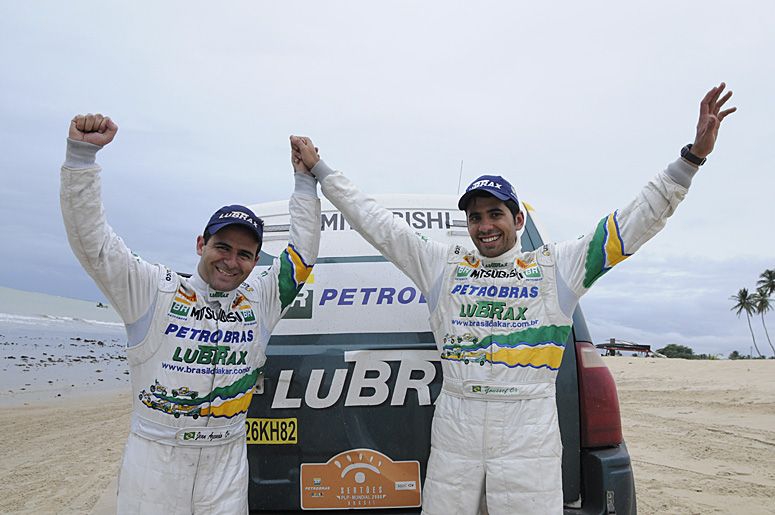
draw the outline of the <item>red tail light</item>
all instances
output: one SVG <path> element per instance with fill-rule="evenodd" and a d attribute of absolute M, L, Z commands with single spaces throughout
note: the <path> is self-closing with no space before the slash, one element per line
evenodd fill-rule
<path fill-rule="evenodd" d="M 577 342 L 576 349 L 580 394 L 581 447 L 604 447 L 615 446 L 623 442 L 619 403 L 615 382 L 612 375 L 602 359 L 594 345 L 588 342 Z"/>

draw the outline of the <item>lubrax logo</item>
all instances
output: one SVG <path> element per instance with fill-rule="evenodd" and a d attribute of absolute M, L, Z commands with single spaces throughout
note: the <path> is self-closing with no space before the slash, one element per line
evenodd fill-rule
<path fill-rule="evenodd" d="M 234 210 L 227 213 L 222 213 L 218 218 L 220 219 L 229 218 L 241 220 L 249 223 L 258 229 L 259 225 L 251 216 L 241 211 Z"/>
<path fill-rule="evenodd" d="M 498 183 L 488 180 L 483 180 L 472 183 L 467 190 L 468 191 L 474 190 L 474 189 L 486 187 L 498 189 L 502 189 L 502 184 Z"/>
<path fill-rule="evenodd" d="M 523 279 L 524 275 L 516 269 L 506 270 L 482 269 L 479 269 L 471 271 L 470 278 L 514 278 Z"/>
<path fill-rule="evenodd" d="M 248 351 L 231 351 L 230 347 L 222 345 L 217 346 L 203 345 L 199 345 L 197 349 L 177 347 L 172 358 L 173 361 L 209 365 L 245 365 Z"/>
<path fill-rule="evenodd" d="M 492 262 L 488 263 L 485 263 L 482 265 L 486 268 L 505 268 L 509 267 L 512 263 L 504 262 Z"/>
<path fill-rule="evenodd" d="M 477 301 L 476 304 L 461 304 L 459 317 L 464 318 L 481 318 L 503 320 L 526 320 L 527 307 L 516 307 L 517 312 L 515 314 L 515 307 L 511 306 L 506 307 L 506 303 L 497 301 Z"/>

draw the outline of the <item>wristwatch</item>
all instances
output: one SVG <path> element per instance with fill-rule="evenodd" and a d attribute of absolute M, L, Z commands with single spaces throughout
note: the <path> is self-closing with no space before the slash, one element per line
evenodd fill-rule
<path fill-rule="evenodd" d="M 682 148 L 680 153 L 681 157 L 693 164 L 700 166 L 704 164 L 707 158 L 701 158 L 697 156 L 691 152 L 692 144 L 688 144 Z"/>

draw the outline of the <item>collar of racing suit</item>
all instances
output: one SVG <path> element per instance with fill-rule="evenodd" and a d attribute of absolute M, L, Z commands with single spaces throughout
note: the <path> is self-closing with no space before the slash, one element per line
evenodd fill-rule
<path fill-rule="evenodd" d="M 190 284 L 201 298 L 206 299 L 209 305 L 210 304 L 218 303 L 223 311 L 228 312 L 237 294 L 237 289 L 227 292 L 223 292 L 215 290 L 201 278 L 201 277 L 196 270 L 190 278 Z"/>
<path fill-rule="evenodd" d="M 519 242 L 519 232 L 516 244 L 509 250 L 495 257 L 486 257 L 481 255 L 478 250 L 474 249 L 473 252 L 474 256 L 478 259 L 485 265 L 492 263 L 500 263 L 512 261 L 513 262 L 516 258 L 522 252 L 520 243 Z"/>

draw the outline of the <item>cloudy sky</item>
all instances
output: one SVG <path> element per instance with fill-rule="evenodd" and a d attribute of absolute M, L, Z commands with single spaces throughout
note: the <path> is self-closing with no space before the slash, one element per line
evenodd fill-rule
<path fill-rule="evenodd" d="M 59 210 L 58 177 L 69 119 L 78 112 L 103 112 L 121 126 L 116 141 L 98 156 L 104 168 L 104 200 L 112 226 L 142 256 L 185 271 L 195 267 L 194 238 L 215 207 L 232 202 L 250 203 L 286 199 L 292 186 L 286 141 L 290 133 L 311 135 L 329 164 L 347 172 L 366 192 L 456 194 L 461 161 L 464 183 L 484 172 L 507 175 L 536 210 L 551 239 L 573 238 L 589 230 L 602 215 L 629 200 L 646 180 L 678 155 L 679 148 L 693 139 L 700 97 L 723 79 L 734 92 L 733 103 L 740 109 L 723 124 L 716 148 L 669 226 L 639 253 L 602 279 L 582 303 L 596 342 L 615 337 L 659 347 L 671 342 L 691 345 L 697 353 L 748 352 L 751 343 L 746 322 L 731 313 L 729 297 L 742 287 L 752 288 L 763 269 L 775 268 L 774 189 L 775 93 L 775 6 L 767 2 L 649 1 L 638 7 L 615 2 L 461 2 L 457 1 L 297 2 L 0 2 L 0 172 L 2 178 L 0 286 L 86 299 L 102 298 L 68 249 Z M 761 349 L 770 353 L 759 319 L 753 321 Z"/>

